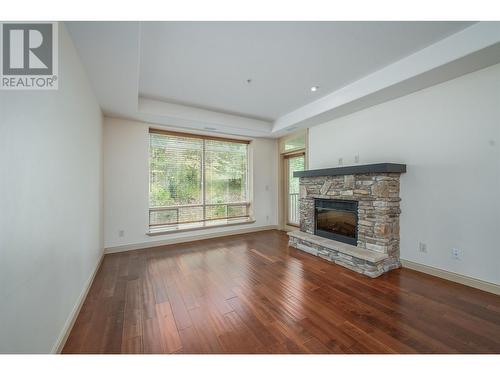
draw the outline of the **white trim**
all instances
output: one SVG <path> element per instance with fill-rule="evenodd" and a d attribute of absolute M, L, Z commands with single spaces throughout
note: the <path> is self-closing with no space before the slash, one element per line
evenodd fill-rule
<path fill-rule="evenodd" d="M 191 128 L 201 132 L 207 126 L 217 128 L 217 133 L 228 134 L 233 134 L 244 137 L 263 137 L 267 136 L 271 133 L 272 125 L 272 120 L 252 118 L 224 112 L 201 108 L 191 105 L 176 104 L 176 103 L 139 96 L 137 100 L 138 106 L 138 114 L 141 119 L 158 119 L 160 124 L 169 124 L 176 127 L 185 128 Z"/>
<path fill-rule="evenodd" d="M 214 233 L 209 233 L 177 238 L 171 238 L 162 240 L 138 243 L 113 247 L 105 248 L 104 253 L 109 254 L 129 251 L 142 249 L 173 244 L 189 242 L 207 239 L 229 236 L 239 234 L 243 234 L 261 231 L 279 229 L 277 225 L 264 226 L 238 229 Z"/>
<path fill-rule="evenodd" d="M 60 354 L 64 347 L 71 331 L 74 325 L 86 298 L 104 258 L 104 251 L 101 255 L 93 272 L 89 279 L 87 281 L 85 287 L 79 297 L 72 311 L 67 320 L 61 333 L 53 347 L 50 353 L 56 354 Z"/>
<path fill-rule="evenodd" d="M 447 271 L 433 267 L 410 261 L 402 259 L 400 259 L 401 263 L 403 267 L 438 277 L 461 284 L 488 292 L 500 295 L 500 285 L 495 284 L 455 273 Z"/>
<path fill-rule="evenodd" d="M 290 232 L 300 230 L 300 227 L 291 226 L 287 224 L 284 224 L 282 228 L 282 230 L 286 232 Z"/>

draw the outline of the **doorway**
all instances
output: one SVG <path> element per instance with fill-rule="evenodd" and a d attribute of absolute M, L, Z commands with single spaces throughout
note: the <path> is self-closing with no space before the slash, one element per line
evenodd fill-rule
<path fill-rule="evenodd" d="M 299 178 L 292 175 L 296 171 L 303 171 L 305 168 L 305 153 L 302 152 L 297 154 L 285 155 L 284 160 L 284 170 L 286 171 L 285 186 L 286 197 L 285 198 L 285 203 L 286 225 L 299 227 L 300 223 L 299 210 Z"/>

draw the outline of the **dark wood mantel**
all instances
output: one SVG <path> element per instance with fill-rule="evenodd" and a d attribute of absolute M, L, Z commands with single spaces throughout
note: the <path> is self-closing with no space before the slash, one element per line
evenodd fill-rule
<path fill-rule="evenodd" d="M 376 163 L 378 164 L 356 165 L 331 168 L 310 170 L 302 171 L 298 171 L 294 172 L 294 177 L 313 177 L 324 176 L 347 175 L 359 174 L 376 173 L 406 173 L 406 164 L 388 163 Z"/>

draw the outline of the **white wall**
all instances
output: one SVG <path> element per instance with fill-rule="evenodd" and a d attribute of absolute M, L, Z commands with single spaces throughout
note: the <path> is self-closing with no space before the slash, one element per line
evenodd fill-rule
<path fill-rule="evenodd" d="M 178 238 L 185 238 L 210 233 L 221 233 L 244 228 L 254 228 L 277 224 L 277 144 L 276 140 L 257 138 L 251 142 L 251 153 L 250 160 L 253 165 L 253 204 L 256 223 L 178 233 L 151 237 L 146 235 L 148 228 L 148 216 L 149 150 L 149 135 L 148 131 L 150 124 L 139 122 L 113 118 L 104 118 L 104 160 L 105 248 L 110 248 L 118 246 L 141 244 Z M 124 237 L 119 236 L 120 230 L 124 230 Z"/>
<path fill-rule="evenodd" d="M 59 24 L 59 91 L 0 91 L 0 352 L 29 352 L 46 353 L 56 349 L 77 303 L 102 254 L 102 116 L 76 52 L 63 24 Z"/>
<path fill-rule="evenodd" d="M 500 247 L 497 235 L 500 230 L 500 64 L 469 74 L 456 79 L 312 128 L 309 134 L 310 169 L 338 166 L 338 158 L 342 157 L 345 165 L 354 164 L 354 155 L 359 154 L 361 164 L 380 162 L 398 162 L 407 164 L 407 173 L 401 177 L 401 258 L 490 282 L 500 284 Z M 452 260 L 451 248 L 457 248 L 461 251 L 460 260 Z M 419 240 L 426 243 L 428 250 L 427 254 L 418 251 Z"/>

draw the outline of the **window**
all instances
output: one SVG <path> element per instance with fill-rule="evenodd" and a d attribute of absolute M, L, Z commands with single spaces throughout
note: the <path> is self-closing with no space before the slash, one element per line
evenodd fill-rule
<path fill-rule="evenodd" d="M 150 198 L 149 221 L 150 229 L 165 226 L 178 228 L 180 224 L 198 226 L 222 224 L 231 221 L 248 218 L 250 205 L 248 195 L 248 141 L 201 136 L 150 129 Z"/>
<path fill-rule="evenodd" d="M 287 204 L 286 208 L 287 214 L 287 225 L 298 226 L 299 224 L 299 178 L 292 175 L 296 171 L 303 171 L 305 166 L 305 159 L 304 152 L 300 154 L 285 156 L 286 167 L 287 171 Z"/>
<path fill-rule="evenodd" d="M 302 149 L 305 149 L 306 139 L 306 133 L 302 131 L 301 131 L 289 137 L 287 137 L 281 142 L 280 143 L 280 150 L 282 153 L 286 153 Z"/>

